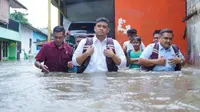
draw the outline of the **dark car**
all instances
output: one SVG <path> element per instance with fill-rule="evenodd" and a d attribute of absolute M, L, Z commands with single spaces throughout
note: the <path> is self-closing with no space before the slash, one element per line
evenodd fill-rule
<path fill-rule="evenodd" d="M 94 29 L 94 27 L 96 23 L 92 21 L 80 21 L 76 22 L 73 22 L 69 25 L 67 35 L 67 41 L 69 44 L 69 45 L 73 46 L 75 44 L 76 36 L 77 35 L 81 34 L 85 35 L 89 35 L 90 37 L 95 34 Z"/>

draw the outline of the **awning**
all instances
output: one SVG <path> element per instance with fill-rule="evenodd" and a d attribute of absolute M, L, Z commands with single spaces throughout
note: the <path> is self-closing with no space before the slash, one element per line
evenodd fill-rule
<path fill-rule="evenodd" d="M 21 8 L 29 10 L 25 7 L 25 6 L 16 0 L 9 0 L 10 4 L 10 7 L 15 8 Z"/>

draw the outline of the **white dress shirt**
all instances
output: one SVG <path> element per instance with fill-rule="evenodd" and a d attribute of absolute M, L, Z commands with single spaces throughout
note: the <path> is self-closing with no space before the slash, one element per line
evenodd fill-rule
<path fill-rule="evenodd" d="M 93 43 L 94 51 L 92 55 L 91 56 L 90 61 L 87 67 L 84 72 L 84 73 L 101 72 L 107 72 L 108 70 L 106 62 L 106 56 L 104 54 L 104 49 L 106 49 L 107 42 L 107 38 L 106 38 L 102 41 L 100 41 L 95 35 L 93 38 Z M 113 39 L 114 45 L 116 56 L 120 58 L 121 60 L 121 64 L 117 67 L 121 68 L 126 67 L 126 58 L 124 54 L 123 50 L 120 45 L 117 41 Z M 78 66 L 80 66 L 77 62 L 76 58 L 81 55 L 82 55 L 83 49 L 86 42 L 86 39 L 83 39 L 79 44 L 73 55 L 72 60 L 73 65 Z"/>

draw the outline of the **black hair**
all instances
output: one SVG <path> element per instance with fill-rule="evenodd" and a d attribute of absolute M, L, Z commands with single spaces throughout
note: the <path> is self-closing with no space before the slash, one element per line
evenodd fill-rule
<path fill-rule="evenodd" d="M 64 36 L 65 34 L 65 30 L 63 26 L 56 26 L 55 28 L 54 26 L 53 33 L 53 34 L 59 32 L 63 32 Z"/>
<path fill-rule="evenodd" d="M 77 38 L 86 38 L 88 36 L 84 34 L 78 34 L 74 36 Z"/>
<path fill-rule="evenodd" d="M 104 17 L 101 17 L 96 19 L 96 23 L 100 22 L 104 22 L 108 24 L 109 24 L 109 20 L 108 19 Z"/>
<path fill-rule="evenodd" d="M 128 36 L 130 33 L 130 35 L 134 35 L 135 34 L 136 35 L 137 34 L 137 30 L 132 28 L 128 30 L 127 31 Z"/>
<path fill-rule="evenodd" d="M 156 30 L 153 32 L 153 36 L 156 34 L 160 34 L 160 31 L 162 30 L 158 29 L 160 30 Z"/>
<path fill-rule="evenodd" d="M 163 33 L 172 33 L 174 35 L 172 30 L 165 28 L 167 29 L 162 29 L 160 32 L 161 35 L 163 35 Z"/>
<path fill-rule="evenodd" d="M 133 37 L 133 41 L 138 41 L 141 45 L 141 37 L 137 36 L 135 37 Z"/>

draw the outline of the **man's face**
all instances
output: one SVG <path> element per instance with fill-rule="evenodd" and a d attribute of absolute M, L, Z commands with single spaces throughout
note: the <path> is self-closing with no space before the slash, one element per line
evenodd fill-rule
<path fill-rule="evenodd" d="M 173 37 L 173 34 L 171 33 L 166 33 L 168 32 L 164 33 L 161 35 L 160 42 L 160 44 L 166 49 L 167 49 L 171 46 Z"/>
<path fill-rule="evenodd" d="M 154 37 L 153 42 L 159 42 L 161 35 L 159 34 L 155 34 Z"/>
<path fill-rule="evenodd" d="M 127 34 L 127 35 L 129 39 L 129 41 L 131 41 L 132 42 L 134 37 L 136 37 L 136 34 Z"/>
<path fill-rule="evenodd" d="M 62 32 L 55 32 L 54 35 L 54 41 L 56 45 L 57 46 L 61 46 L 63 44 L 65 37 L 64 33 Z"/>
<path fill-rule="evenodd" d="M 108 25 L 106 22 L 100 22 L 96 23 L 96 24 L 94 28 L 94 32 L 95 30 L 96 35 L 101 36 L 106 36 L 109 32 L 110 28 L 109 30 Z"/>

